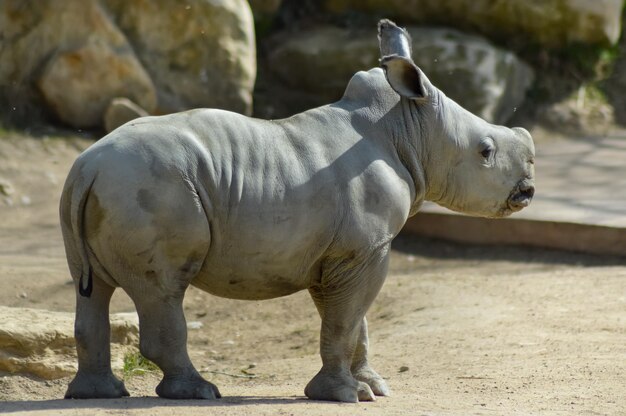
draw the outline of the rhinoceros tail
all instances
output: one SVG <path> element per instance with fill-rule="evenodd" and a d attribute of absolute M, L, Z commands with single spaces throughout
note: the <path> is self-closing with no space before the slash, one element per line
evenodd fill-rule
<path fill-rule="evenodd" d="M 91 268 L 88 264 L 87 269 L 87 283 L 85 287 L 84 283 L 84 279 L 85 275 L 81 275 L 79 283 L 79 294 L 84 297 L 90 297 L 92 292 L 93 286 L 93 280 Z"/>
<path fill-rule="evenodd" d="M 79 294 L 84 297 L 90 297 L 93 289 L 93 282 L 92 269 L 89 262 L 84 234 L 84 218 L 85 206 L 95 178 L 94 176 L 86 188 L 80 194 L 78 204 L 72 204 L 75 211 L 72 216 L 74 238 L 77 243 L 77 248 L 80 255 L 82 266 L 82 272 L 79 281 Z"/>
<path fill-rule="evenodd" d="M 67 198 L 65 203 L 62 201 L 61 215 L 69 220 L 69 225 L 72 231 L 64 238 L 70 238 L 74 241 L 72 245 L 75 249 L 80 259 L 80 275 L 78 285 L 78 291 L 81 296 L 90 297 L 93 289 L 93 282 L 92 269 L 89 262 L 84 234 L 84 215 L 86 203 L 95 179 L 95 175 L 90 178 L 84 178 L 75 181 L 64 193 L 63 198 Z"/>

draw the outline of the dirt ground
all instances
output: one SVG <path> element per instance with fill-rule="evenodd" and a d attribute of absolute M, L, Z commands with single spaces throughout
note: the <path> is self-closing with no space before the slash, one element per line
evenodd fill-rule
<path fill-rule="evenodd" d="M 156 373 L 126 378 L 126 385 L 133 397 L 117 400 L 61 400 L 69 379 L 46 381 L 0 373 L 0 413 L 83 415 L 218 415 L 258 414 L 263 415 L 501 415 L 524 414 L 561 415 L 626 415 L 626 259 L 511 247 L 465 246 L 401 235 L 395 242 L 390 274 L 369 315 L 373 366 L 388 380 L 393 396 L 372 403 L 344 404 L 316 402 L 305 399 L 302 389 L 322 364 L 317 352 L 320 321 L 307 292 L 263 302 L 246 302 L 215 298 L 192 287 L 186 296 L 186 319 L 203 323 L 202 328 L 189 331 L 189 351 L 196 366 L 221 389 L 224 398 L 215 402 L 162 400 L 153 393 L 160 376 Z M 10 184 L 0 196 L 0 305 L 73 311 L 74 293 L 67 270 L 57 217 L 57 200 L 66 174 L 77 153 L 90 143 L 86 139 L 29 138 L 5 132 L 0 139 L 0 179 Z M 119 290 L 112 303 L 112 312 L 135 310 L 127 297 Z"/>

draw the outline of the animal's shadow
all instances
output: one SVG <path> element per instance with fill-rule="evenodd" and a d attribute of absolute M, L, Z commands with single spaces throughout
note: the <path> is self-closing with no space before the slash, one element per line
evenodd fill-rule
<path fill-rule="evenodd" d="M 72 409 L 79 409 L 87 411 L 91 409 L 122 410 L 126 411 L 138 409 L 146 409 L 160 407 L 166 408 L 185 407 L 218 407 L 264 405 L 299 405 L 309 403 L 319 403 L 302 396 L 278 397 L 252 396 L 230 396 L 215 400 L 172 400 L 145 396 L 143 397 L 130 397 L 118 399 L 102 399 L 68 400 L 63 399 L 43 400 L 14 401 L 0 402 L 0 414 L 5 413 L 47 411 L 51 412 Z M 330 403 L 332 402 L 318 402 L 320 403 Z"/>
<path fill-rule="evenodd" d="M 397 252 L 407 255 L 416 255 L 431 259 L 439 260 L 498 261 L 507 261 L 529 265 L 535 264 L 556 265 L 573 265 L 585 267 L 610 266 L 620 266 L 626 264 L 626 256 L 591 254 L 539 247 L 533 247 L 521 245 L 468 244 L 415 235 L 408 232 L 403 232 L 393 240 L 392 249 Z"/>

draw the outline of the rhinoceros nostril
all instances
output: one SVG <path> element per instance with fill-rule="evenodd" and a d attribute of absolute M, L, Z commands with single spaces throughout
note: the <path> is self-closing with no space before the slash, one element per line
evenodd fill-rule
<path fill-rule="evenodd" d="M 530 185 L 522 185 L 524 186 L 520 186 L 519 193 L 522 196 L 526 198 L 531 198 L 534 196 L 535 190 L 534 186 Z"/>

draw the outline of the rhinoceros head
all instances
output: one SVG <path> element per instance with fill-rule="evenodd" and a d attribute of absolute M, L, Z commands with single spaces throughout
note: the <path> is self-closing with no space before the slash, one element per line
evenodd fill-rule
<path fill-rule="evenodd" d="M 528 206 L 534 194 L 534 146 L 530 134 L 523 128 L 509 128 L 488 123 L 464 109 L 431 84 L 426 76 L 414 63 L 411 56 L 411 40 L 408 33 L 388 20 L 382 20 L 379 25 L 381 64 L 390 85 L 405 101 L 409 111 L 405 112 L 404 123 L 413 123 L 404 131 L 413 131 L 417 137 L 409 137 L 419 154 L 426 183 L 425 198 L 453 210 L 473 215 L 489 217 L 503 217 Z"/>

